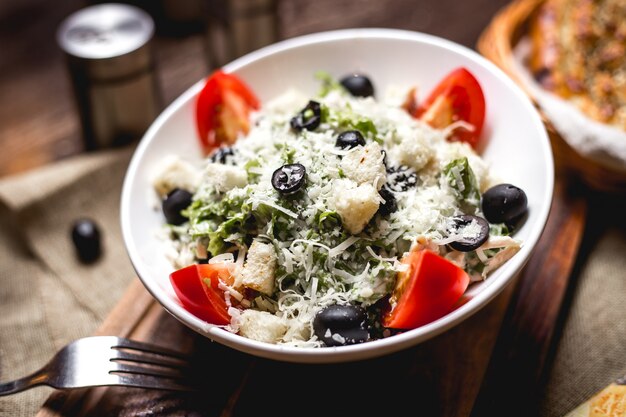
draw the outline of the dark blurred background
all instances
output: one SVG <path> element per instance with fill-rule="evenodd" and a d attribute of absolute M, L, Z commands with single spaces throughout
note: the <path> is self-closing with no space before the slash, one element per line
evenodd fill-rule
<path fill-rule="evenodd" d="M 63 19 L 73 12 L 94 3 L 75 0 L 22 0 L 0 2 L 0 150 L 0 177 L 30 169 L 83 151 L 78 114 L 74 102 L 64 57 L 55 39 L 56 30 Z M 313 32 L 352 27 L 382 27 L 408 29 L 437 35 L 473 48 L 480 34 L 498 9 L 506 4 L 507 0 L 436 0 L 432 1 L 406 0 L 276 0 L 276 12 L 278 21 L 276 39 L 283 39 Z M 204 10 L 207 0 L 138 0 L 127 2 L 149 11 L 156 23 L 157 32 L 154 43 L 158 78 L 165 106 L 187 88 L 209 72 L 210 66 L 207 56 L 206 16 Z M 219 9 L 228 0 L 213 0 L 213 9 Z"/>

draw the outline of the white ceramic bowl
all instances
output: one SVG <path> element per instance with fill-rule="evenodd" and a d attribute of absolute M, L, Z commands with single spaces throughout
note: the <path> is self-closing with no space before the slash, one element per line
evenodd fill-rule
<path fill-rule="evenodd" d="M 122 193 L 121 218 L 124 239 L 131 260 L 141 280 L 154 297 L 176 318 L 199 333 L 235 349 L 263 357 L 286 361 L 316 363 L 355 360 L 383 355 L 420 343 L 451 328 L 483 307 L 510 283 L 526 262 L 542 232 L 549 212 L 553 189 L 553 159 L 547 135 L 538 114 L 522 91 L 498 68 L 471 50 L 446 40 L 416 32 L 382 29 L 354 29 L 320 33 L 291 39 L 260 49 L 225 66 L 226 71 L 236 73 L 245 80 L 263 101 L 273 98 L 290 85 L 314 94 L 320 86 L 314 75 L 320 69 L 338 77 L 353 71 L 362 71 L 370 76 L 378 91 L 384 91 L 386 85 L 418 85 L 421 92 L 427 92 L 450 71 L 459 66 L 467 67 L 477 78 L 483 87 L 487 105 L 482 154 L 501 178 L 524 189 L 529 200 L 529 216 L 515 236 L 524 242 L 521 251 L 483 282 L 471 286 L 468 293 L 470 300 L 441 319 L 419 328 L 388 338 L 357 345 L 326 348 L 295 348 L 258 342 L 228 332 L 198 319 L 183 308 L 174 294 L 168 277 L 173 268 L 162 254 L 161 243 L 155 235 L 164 222 L 161 212 L 154 210 L 151 179 L 156 168 L 166 155 L 176 154 L 193 161 L 201 158 L 194 117 L 195 97 L 204 85 L 202 79 L 170 105 L 156 120 L 142 139 L 129 166 Z"/>

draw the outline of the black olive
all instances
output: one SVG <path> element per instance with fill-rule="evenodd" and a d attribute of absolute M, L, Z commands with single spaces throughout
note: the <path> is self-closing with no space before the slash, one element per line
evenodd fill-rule
<path fill-rule="evenodd" d="M 162 209 L 168 224 L 179 225 L 183 223 L 187 220 L 181 213 L 181 211 L 188 207 L 192 201 L 192 194 L 185 190 L 177 188 L 168 193 L 162 204 Z"/>
<path fill-rule="evenodd" d="M 228 147 L 220 147 L 211 154 L 210 158 L 211 162 L 216 163 L 226 164 L 227 160 L 227 157 L 230 156 L 234 155 L 232 148 Z"/>
<path fill-rule="evenodd" d="M 351 149 L 357 146 L 365 146 L 366 142 L 362 134 L 357 130 L 351 130 L 340 133 L 337 138 L 335 146 L 344 149 Z"/>
<path fill-rule="evenodd" d="M 407 166 L 403 165 L 396 167 L 389 167 L 387 170 L 387 185 L 390 190 L 397 192 L 403 191 L 407 191 L 408 189 L 416 186 L 418 182 L 418 178 L 416 173 L 410 168 Z"/>
<path fill-rule="evenodd" d="M 317 313 L 313 322 L 314 334 L 328 346 L 337 346 L 363 343 L 369 339 L 369 334 L 366 328 L 366 312 L 363 308 L 353 305 L 340 305 L 336 304 L 324 308 Z"/>
<path fill-rule="evenodd" d="M 355 73 L 347 76 L 341 79 L 340 83 L 352 96 L 359 97 L 368 97 L 374 95 L 374 89 L 373 85 L 371 81 L 367 76 L 360 74 Z"/>
<path fill-rule="evenodd" d="M 306 169 L 302 164 L 296 163 L 294 164 L 290 164 L 284 165 L 275 171 L 272 176 L 272 186 L 280 193 L 284 195 L 290 195 L 300 190 L 305 183 Z"/>
<path fill-rule="evenodd" d="M 379 206 L 379 211 L 381 215 L 386 216 L 396 211 L 398 207 L 397 206 L 397 202 L 395 197 L 392 191 L 385 187 L 383 187 L 379 192 L 380 196 L 385 200 L 385 203 Z"/>
<path fill-rule="evenodd" d="M 482 197 L 482 210 L 487 220 L 492 223 L 502 223 L 513 224 L 527 212 L 527 196 L 523 190 L 511 184 L 499 184 L 487 190 Z"/>
<path fill-rule="evenodd" d="M 462 215 L 452 219 L 453 223 L 452 227 L 454 232 L 459 232 L 463 235 L 463 229 L 468 226 L 473 222 L 477 223 L 479 227 L 477 234 L 466 237 L 448 244 L 449 247 L 455 250 L 463 252 L 469 252 L 475 250 L 484 244 L 489 239 L 489 223 L 484 219 L 480 217 L 471 215 Z"/>
<path fill-rule="evenodd" d="M 318 127 L 321 122 L 321 108 L 320 103 L 312 100 L 308 102 L 306 107 L 299 112 L 296 116 L 292 118 L 290 124 L 293 129 L 297 131 L 304 129 L 311 131 Z"/>
<path fill-rule="evenodd" d="M 79 258 L 82 262 L 89 263 L 95 261 L 100 256 L 101 250 L 101 235 L 98 227 L 94 221 L 89 219 L 80 219 L 75 221 L 72 227 L 71 236 Z"/>

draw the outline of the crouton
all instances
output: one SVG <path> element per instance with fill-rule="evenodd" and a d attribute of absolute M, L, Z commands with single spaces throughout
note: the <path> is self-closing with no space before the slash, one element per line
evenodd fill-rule
<path fill-rule="evenodd" d="M 342 159 L 340 166 L 347 178 L 355 182 L 359 185 L 367 183 L 371 185 L 375 183 L 378 191 L 386 181 L 386 169 L 383 162 L 384 158 L 381 147 L 377 142 L 372 142 L 364 146 L 357 146 L 346 155 Z"/>
<path fill-rule="evenodd" d="M 268 295 L 272 294 L 274 290 L 275 273 L 277 258 L 273 245 L 263 243 L 256 238 L 250 246 L 245 263 L 241 272 L 242 281 L 242 285 Z"/>
<path fill-rule="evenodd" d="M 242 310 L 240 317 L 239 332 L 242 336 L 255 340 L 268 343 L 275 343 L 283 337 L 287 330 L 287 325 L 283 319 L 270 313 L 251 309 Z"/>
<path fill-rule="evenodd" d="M 210 163 L 205 167 L 204 175 L 208 182 L 212 184 L 218 192 L 225 192 L 237 187 L 244 187 L 247 183 L 247 173 L 244 169 L 234 166 L 215 163 Z"/>
<path fill-rule="evenodd" d="M 165 198 L 171 191 L 177 188 L 193 193 L 197 190 L 202 178 L 202 174 L 200 170 L 188 162 L 183 160 L 179 157 L 175 156 L 165 158 L 154 178 L 153 185 L 155 190 L 161 198 Z"/>
<path fill-rule="evenodd" d="M 414 133 L 409 137 L 405 137 L 402 142 L 390 151 L 399 164 L 408 166 L 418 171 L 425 167 L 434 156 L 434 151 L 432 147 L 428 145 L 424 139 L 419 135 Z"/>
<path fill-rule="evenodd" d="M 378 210 L 380 202 L 380 197 L 377 191 L 372 184 L 366 183 L 358 186 L 353 182 L 349 180 L 339 180 L 335 181 L 334 196 L 335 209 L 341 218 L 343 226 L 352 234 L 357 234 L 361 232 Z"/>

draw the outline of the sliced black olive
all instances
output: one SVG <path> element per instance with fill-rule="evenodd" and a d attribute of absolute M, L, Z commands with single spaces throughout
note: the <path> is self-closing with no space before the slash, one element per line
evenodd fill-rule
<path fill-rule="evenodd" d="M 85 263 L 89 263 L 95 261 L 100 256 L 101 250 L 101 235 L 98 227 L 93 220 L 84 218 L 86 219 L 80 219 L 74 222 L 71 232 L 71 237 L 80 260 Z"/>
<path fill-rule="evenodd" d="M 362 134 L 357 130 L 348 130 L 350 131 L 345 131 L 338 135 L 335 146 L 344 149 L 351 149 L 357 146 L 365 146 L 366 142 Z"/>
<path fill-rule="evenodd" d="M 391 167 L 387 168 L 387 185 L 393 192 L 407 191 L 408 189 L 416 186 L 418 182 L 418 178 L 416 173 L 410 168 L 408 166 L 402 165 L 403 166 Z"/>
<path fill-rule="evenodd" d="M 321 119 L 321 108 L 320 103 L 312 100 L 308 102 L 306 107 L 299 112 L 296 116 L 292 118 L 290 124 L 293 129 L 297 131 L 306 130 L 312 131 L 320 125 Z"/>
<path fill-rule="evenodd" d="M 313 322 L 314 334 L 328 346 L 337 346 L 363 343 L 369 339 L 369 334 L 366 328 L 366 312 L 363 308 L 353 305 L 339 305 L 335 304 L 324 308 L 317 313 Z"/>
<path fill-rule="evenodd" d="M 386 171 L 388 166 L 387 157 L 387 152 L 385 150 L 381 150 L 381 154 L 383 155 L 383 164 L 385 168 Z"/>
<path fill-rule="evenodd" d="M 373 85 L 371 81 L 367 76 L 360 74 L 355 73 L 342 78 L 339 83 L 353 96 L 358 97 L 368 97 L 374 95 L 374 89 Z"/>
<path fill-rule="evenodd" d="M 381 215 L 386 216 L 396 211 L 398 207 L 397 206 L 397 202 L 395 197 L 392 191 L 385 187 L 383 187 L 379 192 L 380 196 L 385 200 L 385 203 L 379 206 L 379 211 Z"/>
<path fill-rule="evenodd" d="M 275 171 L 272 176 L 272 186 L 280 193 L 284 195 L 290 195 L 300 190 L 305 183 L 306 169 L 302 164 L 296 163 L 294 164 L 290 164 L 284 165 Z"/>
<path fill-rule="evenodd" d="M 162 209 L 168 223 L 174 225 L 179 225 L 183 223 L 188 219 L 181 215 L 181 211 L 188 207 L 192 201 L 192 194 L 185 190 L 177 188 L 169 192 L 162 204 Z"/>
<path fill-rule="evenodd" d="M 227 157 L 230 156 L 234 155 L 232 148 L 228 147 L 220 147 L 211 154 L 210 158 L 211 162 L 216 163 L 226 164 L 227 160 Z"/>
<path fill-rule="evenodd" d="M 469 252 L 475 250 L 484 244 L 489 239 L 489 223 L 484 219 L 480 217 L 471 215 L 462 215 L 452 219 L 451 233 L 459 233 L 465 235 L 462 239 L 449 243 L 448 246 L 455 250 L 463 252 Z M 471 226 L 472 230 L 468 232 L 465 229 L 474 223 L 477 227 Z"/>
<path fill-rule="evenodd" d="M 482 210 L 487 220 L 492 223 L 502 223 L 513 224 L 527 212 L 527 196 L 523 190 L 511 184 L 499 184 L 487 190 L 482 197 Z"/>

